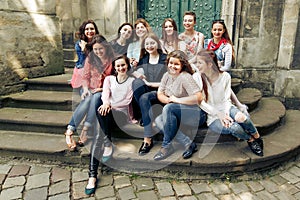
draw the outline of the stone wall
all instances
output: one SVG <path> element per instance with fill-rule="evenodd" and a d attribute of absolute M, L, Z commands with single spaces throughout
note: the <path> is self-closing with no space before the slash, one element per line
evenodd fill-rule
<path fill-rule="evenodd" d="M 0 87 L 0 94 L 6 94 L 19 91 L 24 89 L 23 81 L 29 78 L 49 75 L 63 73 L 64 69 L 63 64 L 63 58 L 61 32 L 59 21 L 57 17 L 56 18 L 55 0 L 2 0 L 0 6 L 0 27 L 1 33 L 0 42 L 1 46 L 0 57 L 0 82 L 2 83 Z"/>

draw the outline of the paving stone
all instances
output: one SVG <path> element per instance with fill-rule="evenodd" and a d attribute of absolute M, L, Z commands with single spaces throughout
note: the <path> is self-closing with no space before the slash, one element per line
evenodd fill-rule
<path fill-rule="evenodd" d="M 220 195 L 225 194 L 229 194 L 230 192 L 230 190 L 226 184 L 218 182 L 213 182 L 215 183 L 210 184 L 210 186 L 215 194 Z"/>
<path fill-rule="evenodd" d="M 2 189 L 0 196 L 0 200 L 18 199 L 20 199 L 22 198 L 22 194 L 24 187 L 24 186 L 19 186 L 11 188 L 3 190 Z"/>
<path fill-rule="evenodd" d="M 136 198 L 136 194 L 135 196 L 134 191 L 132 187 L 131 186 L 129 187 L 124 187 L 118 190 L 119 196 L 121 200 L 127 200 L 131 199 Z"/>
<path fill-rule="evenodd" d="M 8 175 L 8 177 L 24 176 L 26 176 L 28 173 L 30 169 L 30 166 L 24 165 L 14 165 L 11 169 Z"/>
<path fill-rule="evenodd" d="M 82 199 L 88 197 L 85 193 L 84 189 L 85 190 L 86 183 L 84 182 L 77 182 L 72 184 L 73 198 L 76 199 Z"/>
<path fill-rule="evenodd" d="M 111 175 L 102 175 L 99 179 L 99 183 L 98 183 L 100 187 L 104 186 L 113 185 L 114 179 L 113 181 L 113 176 Z"/>
<path fill-rule="evenodd" d="M 179 197 L 178 200 L 196 200 L 198 199 L 194 196 L 187 196 L 183 197 Z"/>
<path fill-rule="evenodd" d="M 66 193 L 70 191 L 70 180 L 66 180 L 52 184 L 49 188 L 49 195 L 54 195 L 62 193 Z"/>
<path fill-rule="evenodd" d="M 234 194 L 228 194 L 224 195 L 220 195 L 218 199 L 223 200 L 243 200 L 238 196 L 237 196 Z"/>
<path fill-rule="evenodd" d="M 11 165 L 7 165 L 3 164 L 5 165 L 0 165 L 0 174 L 4 174 L 7 175 L 12 167 Z"/>
<path fill-rule="evenodd" d="M 249 191 L 249 189 L 246 184 L 242 182 L 237 182 L 239 183 L 230 183 L 229 186 L 235 194 L 239 194 L 240 193 Z"/>
<path fill-rule="evenodd" d="M 45 186 L 48 186 L 50 183 L 50 173 L 48 172 L 40 174 L 38 174 L 29 176 L 27 180 L 26 186 L 26 190 L 31 190 L 29 189 L 37 188 Z"/>
<path fill-rule="evenodd" d="M 300 192 L 299 192 L 295 194 L 294 197 L 298 200 L 300 200 Z"/>
<path fill-rule="evenodd" d="M 6 178 L 6 179 L 2 187 L 4 189 L 16 186 L 21 186 L 25 184 L 26 180 L 25 176 L 16 176 L 18 177 L 14 177 Z"/>
<path fill-rule="evenodd" d="M 300 182 L 296 184 L 296 187 L 300 189 Z"/>
<path fill-rule="evenodd" d="M 137 192 L 146 190 L 150 190 L 154 189 L 154 184 L 151 178 L 138 178 L 134 180 L 131 182 L 135 185 L 136 189 Z"/>
<path fill-rule="evenodd" d="M 115 188 L 118 189 L 126 187 L 131 186 L 131 183 L 129 177 L 125 176 L 117 176 L 113 178 L 115 179 L 114 180 Z"/>
<path fill-rule="evenodd" d="M 76 182 L 87 181 L 88 179 L 88 173 L 79 171 L 76 171 L 72 173 L 72 182 Z"/>
<path fill-rule="evenodd" d="M 271 180 L 278 185 L 282 185 L 286 183 L 288 181 L 279 175 L 277 175 L 270 178 L 270 180 Z"/>
<path fill-rule="evenodd" d="M 273 182 L 269 180 L 261 180 L 260 182 L 268 192 L 273 193 L 279 191 L 279 189 L 278 185 L 277 185 Z"/>
<path fill-rule="evenodd" d="M 250 182 L 247 182 L 247 184 L 253 192 L 257 192 L 262 190 L 265 188 L 258 182 L 252 181 L 248 181 Z"/>
<path fill-rule="evenodd" d="M 71 174 L 69 170 L 61 168 L 55 167 L 56 168 L 52 168 L 51 182 L 55 183 L 56 182 L 63 180 L 70 180 L 71 176 Z"/>
<path fill-rule="evenodd" d="M 168 182 L 159 182 L 155 184 L 158 190 L 159 195 L 162 197 L 173 196 L 174 194 L 174 190 L 173 192 L 172 185 Z"/>
<path fill-rule="evenodd" d="M 294 194 L 300 191 L 300 189 L 293 185 L 289 183 L 287 183 L 285 184 L 280 186 L 279 189 L 281 191 L 286 191 L 291 194 Z"/>
<path fill-rule="evenodd" d="M 179 197 L 184 196 L 188 196 L 192 195 L 192 193 L 191 189 L 187 183 L 173 183 L 173 187 L 177 196 Z"/>
<path fill-rule="evenodd" d="M 256 194 L 259 199 L 268 200 L 276 200 L 276 196 L 275 198 L 272 194 L 265 190 L 261 191 L 256 193 Z"/>
<path fill-rule="evenodd" d="M 165 198 L 161 198 L 161 200 L 177 200 L 176 197 L 163 197 Z"/>
<path fill-rule="evenodd" d="M 200 200 L 218 200 L 214 194 L 212 193 L 202 193 L 198 195 L 197 194 L 197 198 Z"/>
<path fill-rule="evenodd" d="M 63 193 L 65 194 L 60 194 L 49 197 L 48 200 L 70 200 L 70 193 Z"/>
<path fill-rule="evenodd" d="M 31 166 L 29 173 L 29 175 L 39 174 L 43 173 L 50 172 L 51 168 L 49 167 L 45 167 L 39 166 L 33 165 L 35 166 Z"/>
<path fill-rule="evenodd" d="M 249 192 L 245 192 L 241 193 L 238 195 L 241 199 L 242 200 L 260 200 L 256 195 Z"/>
<path fill-rule="evenodd" d="M 2 185 L 3 184 L 6 177 L 6 174 L 0 174 L 0 185 Z"/>
<path fill-rule="evenodd" d="M 137 193 L 137 195 L 138 199 L 149 200 L 158 200 L 158 198 L 154 191 L 145 191 Z"/>
<path fill-rule="evenodd" d="M 292 195 L 285 191 L 281 191 L 274 193 L 274 197 L 275 196 L 280 200 L 296 200 Z"/>
<path fill-rule="evenodd" d="M 46 200 L 47 198 L 47 192 L 48 188 L 46 187 L 41 187 L 43 188 L 38 188 L 30 190 L 25 191 L 24 196 L 24 200 Z"/>
<path fill-rule="evenodd" d="M 283 172 L 285 173 L 281 173 L 280 176 L 281 176 L 291 183 L 294 184 L 299 182 L 300 180 L 300 178 L 295 176 L 296 175 L 289 173 L 291 172 Z"/>
<path fill-rule="evenodd" d="M 192 191 L 196 194 L 199 194 L 205 192 L 211 192 L 212 190 L 208 185 L 207 183 L 192 183 L 190 187 L 191 187 Z"/>
<path fill-rule="evenodd" d="M 113 186 L 103 186 L 105 187 L 101 187 L 97 188 L 96 192 L 95 193 L 95 197 L 98 199 L 102 199 L 110 197 L 114 197 L 115 196 L 115 192 Z"/>
<path fill-rule="evenodd" d="M 300 177 L 300 167 L 295 166 L 291 168 L 287 171 L 289 172 L 299 177 Z"/>

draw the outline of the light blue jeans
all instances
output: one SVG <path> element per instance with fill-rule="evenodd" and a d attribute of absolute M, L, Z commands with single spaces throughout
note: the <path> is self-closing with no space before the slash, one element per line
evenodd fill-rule
<path fill-rule="evenodd" d="M 95 124 L 96 120 L 96 108 L 95 110 L 96 105 L 98 105 L 101 100 L 101 92 L 97 92 L 99 93 L 95 93 L 92 95 L 88 96 L 84 99 L 82 100 L 76 108 L 69 123 L 67 128 L 73 131 L 75 131 L 82 121 L 84 117 L 86 117 L 85 119 L 84 126 L 89 127 L 90 127 Z"/>
<path fill-rule="evenodd" d="M 203 125 L 206 121 L 206 113 L 200 109 L 198 105 L 187 105 L 181 104 L 171 103 L 166 105 L 165 105 L 163 109 L 162 114 L 158 116 L 155 120 L 156 126 L 163 132 L 164 136 L 162 144 L 162 148 L 169 148 L 171 143 L 174 138 L 181 144 L 187 148 L 191 143 L 197 133 L 199 126 Z M 187 131 L 187 128 L 192 131 L 192 138 L 189 137 L 181 131 Z"/>
<path fill-rule="evenodd" d="M 246 119 L 244 122 L 240 123 L 239 123 L 235 121 L 233 123 L 229 128 L 224 127 L 221 122 L 219 118 L 214 121 L 209 125 L 209 129 L 213 131 L 214 132 L 221 134 L 230 134 L 238 138 L 245 140 L 249 140 L 251 137 L 252 134 L 253 136 L 256 132 L 257 134 L 257 130 L 250 118 L 250 117 L 246 115 Z M 237 113 L 241 111 L 234 106 L 233 105 L 230 109 L 230 117 L 234 120 Z"/>

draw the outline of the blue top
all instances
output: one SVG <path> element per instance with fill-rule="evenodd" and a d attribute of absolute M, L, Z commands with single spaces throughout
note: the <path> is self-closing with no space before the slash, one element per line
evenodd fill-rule
<path fill-rule="evenodd" d="M 79 68 L 83 68 L 84 67 L 84 63 L 86 56 L 84 50 L 83 52 L 79 44 L 80 42 L 80 40 L 79 40 L 77 41 L 76 41 L 75 45 L 75 49 L 77 56 L 78 60 L 76 62 L 75 67 L 79 69 Z"/>

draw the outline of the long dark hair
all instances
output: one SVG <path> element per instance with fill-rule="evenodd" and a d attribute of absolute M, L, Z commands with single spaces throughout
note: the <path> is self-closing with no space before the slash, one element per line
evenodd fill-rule
<path fill-rule="evenodd" d="M 156 41 L 157 42 L 157 46 L 158 46 L 157 50 L 159 54 L 163 54 L 163 53 L 162 49 L 161 44 L 158 37 L 153 33 L 150 33 L 145 36 L 141 43 L 140 60 L 144 55 L 148 54 L 148 53 L 145 48 L 145 40 L 148 38 L 150 38 Z"/>
<path fill-rule="evenodd" d="M 214 20 L 212 23 L 211 29 L 212 27 L 213 29 L 213 25 L 217 23 L 221 24 L 222 25 L 224 30 L 225 30 L 223 34 L 222 33 L 222 38 L 226 39 L 226 40 L 230 45 L 231 43 L 232 49 L 232 59 L 233 61 L 235 57 L 234 53 L 235 55 L 234 51 L 233 44 L 230 38 L 227 28 L 223 19 L 216 19 L 218 20 Z M 213 33 L 211 33 L 211 38 L 213 38 Z"/>
<path fill-rule="evenodd" d="M 180 60 L 181 66 L 182 67 L 181 72 L 184 71 L 190 74 L 193 74 L 194 72 L 190 64 L 186 55 L 183 51 L 179 50 L 175 50 L 171 52 L 167 55 L 166 64 L 167 66 L 171 57 L 176 58 Z"/>
<path fill-rule="evenodd" d="M 94 35 L 91 42 L 86 45 L 86 48 L 88 53 L 89 59 L 89 63 L 93 66 L 98 68 L 98 65 L 101 73 L 104 69 L 102 68 L 104 67 L 102 62 L 100 58 L 93 52 L 93 45 L 97 43 L 103 45 L 107 59 L 111 62 L 111 61 L 114 56 L 114 52 L 111 46 L 104 36 L 103 36 L 99 34 L 98 35 Z"/>
<path fill-rule="evenodd" d="M 80 26 L 78 31 L 75 34 L 76 37 L 87 42 L 88 42 L 88 39 L 85 34 L 85 28 L 87 24 L 93 24 L 95 28 L 95 34 L 99 34 L 99 31 L 96 24 L 93 20 L 89 19 L 89 20 L 84 21 Z"/>
<path fill-rule="evenodd" d="M 165 30 L 165 23 L 169 21 L 169 23 L 170 21 L 173 27 L 173 31 L 172 40 L 173 41 L 175 45 L 175 49 L 178 49 L 178 30 L 175 20 L 171 18 L 166 18 L 162 24 L 162 36 L 161 38 L 163 41 L 164 46 L 167 41 L 167 34 Z"/>
<path fill-rule="evenodd" d="M 115 41 L 120 38 L 121 33 L 120 32 L 123 27 L 127 25 L 131 27 L 132 29 L 132 33 L 130 38 L 126 40 L 126 44 L 128 44 L 132 42 L 134 37 L 134 32 L 133 34 L 134 29 L 133 25 L 130 23 L 126 22 L 122 24 L 121 24 L 118 29 L 117 38 L 114 39 L 114 41 Z"/>

